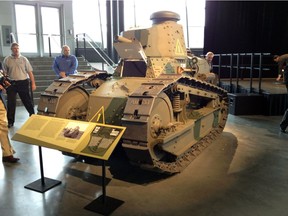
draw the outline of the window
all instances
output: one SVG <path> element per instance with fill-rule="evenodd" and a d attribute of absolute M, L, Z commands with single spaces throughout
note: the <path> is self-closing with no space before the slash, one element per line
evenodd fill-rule
<path fill-rule="evenodd" d="M 32 53 L 37 53 L 36 23 L 35 12 L 35 6 L 28 5 L 24 5 L 16 4 L 15 6 L 16 22 L 17 30 L 18 42 L 21 46 L 21 52 Z"/>
<path fill-rule="evenodd" d="M 124 20 L 125 30 L 126 30 L 132 27 L 150 27 L 152 22 L 150 19 L 150 15 L 156 11 L 167 10 L 175 12 L 179 14 L 181 19 L 179 23 L 183 25 L 184 34 L 186 39 L 186 46 L 192 48 L 203 48 L 204 42 L 205 7 L 206 0 L 177 0 L 177 4 L 174 0 L 147 0 L 143 1 L 137 0 L 124 0 Z M 85 0 L 85 5 L 82 0 L 73 0 L 74 27 L 75 33 L 86 33 L 94 40 L 98 42 L 106 39 L 102 34 L 106 35 L 107 30 L 106 25 L 106 0 Z M 186 8 L 188 12 L 186 17 Z M 105 41 L 103 41 L 104 45 Z"/>
<path fill-rule="evenodd" d="M 50 48 L 52 53 L 59 53 L 61 50 L 61 44 L 60 25 L 60 21 L 59 23 L 60 17 L 59 8 L 47 7 L 41 7 L 42 21 L 43 34 L 44 52 L 47 53 L 49 52 L 49 42 L 48 38 L 50 35 Z"/>
<path fill-rule="evenodd" d="M 100 42 L 104 44 L 106 44 L 106 37 L 102 35 L 105 34 L 105 36 L 107 31 L 106 24 L 106 0 L 84 0 L 86 1 L 80 0 L 73 0 L 73 9 L 74 31 L 76 34 L 80 34 L 84 33 L 86 34 L 92 39 L 96 42 Z"/>
<path fill-rule="evenodd" d="M 51 36 L 50 45 L 51 51 L 58 54 L 61 50 L 60 20 L 60 11 L 59 7 L 48 7 L 37 4 L 33 5 L 15 4 L 16 23 L 18 43 L 20 44 L 21 50 L 22 53 L 37 54 L 43 55 L 49 53 L 49 45 L 48 36 Z M 40 19 L 36 19 L 37 16 Z"/>
<path fill-rule="evenodd" d="M 204 36 L 205 14 L 205 8 L 206 0 L 177 0 L 177 4 L 174 0 L 147 0 L 143 1 L 135 0 L 124 0 L 124 14 L 125 30 L 134 27 L 147 27 L 151 26 L 152 22 L 150 19 L 150 15 L 155 12 L 160 11 L 164 11 L 166 10 L 175 12 L 180 15 L 180 21 L 177 22 L 183 26 L 183 28 L 186 41 L 186 46 L 192 48 L 203 48 L 204 44 Z M 186 11 L 188 12 L 186 15 Z"/>

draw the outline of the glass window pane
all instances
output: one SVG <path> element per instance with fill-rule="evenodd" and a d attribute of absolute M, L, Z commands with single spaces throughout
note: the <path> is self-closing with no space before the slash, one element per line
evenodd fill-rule
<path fill-rule="evenodd" d="M 59 10 L 58 8 L 46 7 L 41 7 L 42 22 L 43 36 L 44 49 L 44 53 L 49 53 L 49 42 L 48 38 L 50 35 L 50 48 L 52 53 L 57 53 L 61 52 L 61 47 L 60 28 L 60 19 Z"/>
<path fill-rule="evenodd" d="M 59 14 L 59 9 L 57 8 L 45 7 L 41 7 L 42 21 L 43 30 L 43 34 L 55 34 L 60 35 L 60 31 Z"/>
<path fill-rule="evenodd" d="M 60 53 L 61 51 L 61 41 L 60 36 L 56 36 L 54 35 L 50 37 L 50 45 L 51 53 Z M 43 35 L 44 47 L 44 49 L 45 53 L 49 53 L 49 41 L 48 37 L 50 36 L 47 35 Z"/>
<path fill-rule="evenodd" d="M 189 44 L 186 44 L 187 47 L 194 48 L 203 48 L 204 44 L 204 36 L 205 14 L 205 10 L 206 0 L 198 0 L 194 1 L 190 0 L 177 0 L 177 4 L 174 0 L 157 0 L 157 4 L 155 4 L 155 0 L 147 0 L 143 1 L 133 0 L 125 0 L 124 9 L 125 19 L 124 17 L 125 25 L 125 30 L 126 30 L 132 27 L 150 27 L 153 22 L 149 19 L 151 14 L 157 11 L 162 11 L 167 10 L 175 12 L 180 15 L 180 19 L 179 24 L 183 25 L 184 35 L 187 42 L 187 20 L 188 22 L 188 27 L 189 31 L 193 29 L 193 32 L 189 32 Z M 187 8 L 187 17 L 186 14 L 186 6 Z M 153 7 L 150 6 L 153 5 Z"/>
<path fill-rule="evenodd" d="M 189 27 L 189 42 L 190 48 L 203 48 L 204 46 L 204 27 Z"/>
<path fill-rule="evenodd" d="M 105 44 L 103 45 L 105 48 L 106 40 L 107 29 L 106 22 L 106 1 L 100 0 L 102 1 L 90 0 L 85 0 L 85 5 L 83 0 L 73 0 L 73 6 L 74 28 L 75 34 L 82 34 L 84 33 L 95 42 L 99 42 Z M 125 0 L 125 4 L 126 4 L 126 0 Z M 89 5 L 89 7 L 86 6 Z"/>
<path fill-rule="evenodd" d="M 18 42 L 20 46 L 20 52 L 25 53 L 36 53 L 37 51 L 37 40 L 36 35 L 20 34 L 18 34 Z"/>
<path fill-rule="evenodd" d="M 18 42 L 21 47 L 21 52 L 34 53 L 38 52 L 37 51 L 36 29 L 35 10 L 35 6 L 15 4 L 16 22 L 17 30 Z"/>
<path fill-rule="evenodd" d="M 205 22 L 205 4 L 206 4 L 205 0 L 198 0 L 196 1 L 187 1 L 188 15 L 188 20 L 189 26 L 203 26 L 204 28 Z"/>
<path fill-rule="evenodd" d="M 186 26 L 185 13 L 185 0 L 178 0 L 176 5 L 174 0 L 157 0 L 157 4 L 155 4 L 155 0 L 147 0 L 143 1 L 131 0 L 125 0 L 124 9 L 125 18 L 124 16 L 125 25 L 125 29 L 129 29 L 131 27 L 147 27 L 151 26 L 152 22 L 150 19 L 150 15 L 155 12 L 158 11 L 164 11 L 166 10 L 175 12 L 179 14 L 181 19 L 179 22 L 183 25 L 183 22 Z M 150 6 L 153 5 L 153 7 Z"/>
<path fill-rule="evenodd" d="M 36 27 L 35 12 L 35 8 L 34 6 L 26 5 L 22 5 L 16 4 L 15 7 L 16 14 L 16 18 L 17 32 L 20 33 L 35 33 L 36 35 Z"/>

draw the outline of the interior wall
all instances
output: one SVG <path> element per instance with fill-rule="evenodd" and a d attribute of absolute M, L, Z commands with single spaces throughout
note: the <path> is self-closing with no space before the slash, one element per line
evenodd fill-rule
<path fill-rule="evenodd" d="M 2 26 L 10 26 L 12 27 L 12 31 L 14 32 L 16 31 L 15 24 L 12 24 L 16 22 L 13 19 L 13 2 L 9 1 L 0 1 L 0 40 L 0 46 L 1 53 L 0 51 L 1 56 L 5 56 L 10 54 L 10 46 L 8 46 L 4 45 L 4 42 L 5 38 L 3 38 L 2 31 Z"/>
<path fill-rule="evenodd" d="M 286 1 L 206 1 L 206 13 L 204 39 L 204 52 L 211 51 L 218 53 L 259 52 L 278 54 L 288 53 L 288 2 Z"/>

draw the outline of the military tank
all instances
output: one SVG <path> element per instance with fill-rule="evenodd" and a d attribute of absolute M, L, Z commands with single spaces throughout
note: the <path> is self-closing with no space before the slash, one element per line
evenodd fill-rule
<path fill-rule="evenodd" d="M 119 125 L 126 127 L 121 143 L 131 163 L 138 165 L 143 168 L 170 173 L 180 172 L 223 132 L 228 114 L 228 98 L 225 90 L 207 81 L 210 75 L 208 63 L 203 59 L 187 53 L 182 26 L 176 22 L 180 20 L 179 14 L 169 11 L 161 11 L 151 14 L 152 26 L 148 28 L 137 28 L 128 30 L 115 37 L 114 46 L 120 56 L 120 60 L 114 74 L 109 74 L 104 71 L 83 71 L 55 81 L 42 93 L 38 107 L 38 114 L 87 121 L 93 121 L 94 116 L 103 106 L 106 124 Z M 95 88 L 90 94 L 83 87 L 82 83 L 88 83 Z"/>

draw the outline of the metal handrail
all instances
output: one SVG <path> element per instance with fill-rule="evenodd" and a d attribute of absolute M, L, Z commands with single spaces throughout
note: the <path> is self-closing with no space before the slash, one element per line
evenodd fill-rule
<path fill-rule="evenodd" d="M 106 53 L 103 49 L 103 48 L 98 45 L 90 36 L 85 33 L 80 33 L 76 35 L 76 45 L 77 53 L 78 55 L 79 43 L 79 39 L 82 38 L 83 38 L 84 46 L 84 56 L 86 59 L 86 43 L 90 45 L 91 47 L 99 56 L 107 65 L 113 69 L 115 69 L 116 64 L 114 62 Z"/>
<path fill-rule="evenodd" d="M 259 80 L 258 91 L 260 94 L 262 91 L 261 87 L 262 79 L 262 70 L 264 69 L 263 64 L 263 56 L 267 56 L 272 55 L 269 53 L 230 53 L 226 54 L 214 54 L 215 57 L 218 57 L 218 65 L 213 63 L 213 67 L 218 67 L 218 77 L 219 83 L 220 85 L 221 75 L 221 68 L 229 68 L 230 91 L 232 91 L 232 78 L 236 78 L 236 92 L 238 92 L 239 88 L 239 69 L 243 68 L 250 69 L 249 80 L 250 78 L 250 84 L 249 93 L 253 93 L 253 85 L 252 87 L 253 79 L 253 74 L 255 70 L 257 70 L 259 74 L 258 75 Z M 246 56 L 250 57 L 250 59 L 249 66 L 245 66 L 241 65 L 240 61 L 240 57 L 244 57 Z M 259 59 L 257 66 L 255 66 L 254 59 L 256 57 L 260 58 Z M 224 57 L 228 57 L 229 58 L 225 60 L 229 62 L 230 63 L 223 63 L 224 59 Z M 234 77 L 233 76 L 233 69 L 236 69 L 236 77 Z M 233 58 L 235 55 L 237 59 L 236 64 L 234 63 Z"/>
<path fill-rule="evenodd" d="M 61 38 L 61 35 L 51 34 L 42 34 L 44 35 L 48 35 L 48 41 L 49 53 L 49 57 L 52 57 L 51 46 L 51 38 L 52 38 L 54 42 L 55 42 L 58 47 L 60 47 L 61 47 L 57 40 L 56 41 L 54 36 L 60 36 Z M 62 48 L 58 49 L 60 50 Z"/>
<path fill-rule="evenodd" d="M 16 42 L 15 36 L 13 32 L 11 32 L 10 35 L 10 43 Z"/>

